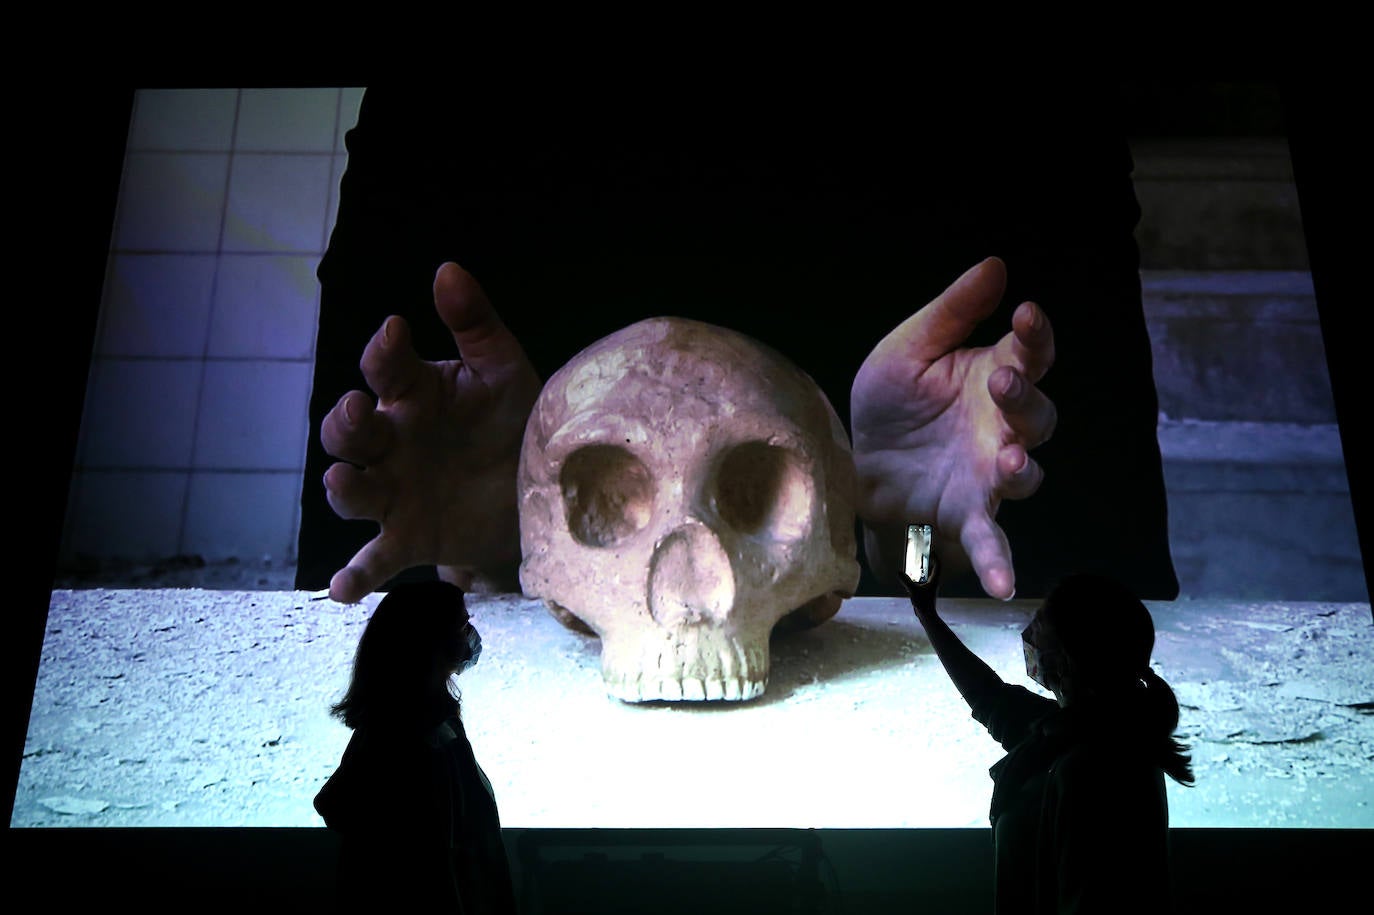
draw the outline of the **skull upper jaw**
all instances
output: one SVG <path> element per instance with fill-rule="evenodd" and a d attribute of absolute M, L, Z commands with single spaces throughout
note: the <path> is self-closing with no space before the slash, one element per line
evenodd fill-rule
<path fill-rule="evenodd" d="M 569 629 L 601 637 L 602 676 L 609 696 L 626 702 L 673 701 L 748 701 L 765 693 L 770 673 L 770 636 L 813 627 L 836 615 L 848 594 L 832 592 L 820 595 L 770 625 L 765 617 L 744 626 L 716 625 L 706 619 L 669 626 L 617 627 L 601 632 L 558 603 L 546 600 L 549 611 Z"/>
<path fill-rule="evenodd" d="M 699 625 L 688 625 L 630 639 L 611 636 L 602 640 L 602 675 L 609 695 L 627 702 L 662 700 L 674 701 L 749 700 L 762 694 L 767 686 L 769 663 L 767 632 L 731 631 L 724 628 Z"/>

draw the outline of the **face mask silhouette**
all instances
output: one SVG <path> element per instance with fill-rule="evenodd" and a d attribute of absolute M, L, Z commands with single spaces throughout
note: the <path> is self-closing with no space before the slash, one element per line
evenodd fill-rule
<path fill-rule="evenodd" d="M 1057 652 L 1040 647 L 1043 631 L 1039 629 L 1034 621 L 1023 630 L 1023 652 L 1028 676 L 1039 685 L 1052 691 L 1057 689 L 1059 679 L 1058 672 L 1058 657 Z"/>
<path fill-rule="evenodd" d="M 460 675 L 475 666 L 480 658 L 482 650 L 482 644 L 480 635 L 474 626 L 469 622 L 464 625 L 463 634 L 466 646 L 463 658 L 455 672 L 455 676 Z"/>
<path fill-rule="evenodd" d="M 1023 641 L 1023 651 L 1025 658 L 1026 670 L 1029 677 L 1035 682 L 1046 689 L 1051 688 L 1046 681 L 1043 652 L 1036 648 L 1029 641 Z"/>

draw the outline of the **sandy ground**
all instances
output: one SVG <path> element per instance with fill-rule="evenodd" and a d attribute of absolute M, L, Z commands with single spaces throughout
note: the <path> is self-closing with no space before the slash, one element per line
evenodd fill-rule
<path fill-rule="evenodd" d="M 469 596 L 485 646 L 481 663 L 463 678 L 464 716 L 479 759 L 493 781 L 506 827 L 984 828 L 990 787 L 986 770 L 1001 754 L 948 682 L 904 601 L 855 598 L 822 627 L 773 642 L 771 679 L 763 697 L 749 703 L 621 703 L 603 692 L 597 640 L 566 630 L 536 603 L 515 595 Z M 377 598 L 346 606 L 289 589 L 289 570 L 243 568 L 164 570 L 147 580 L 162 585 L 185 579 L 244 588 L 61 588 L 54 592 L 11 826 L 301 827 L 321 825 L 310 800 L 337 763 L 349 733 L 326 713 L 346 683 L 353 646 Z M 1150 603 L 1159 633 L 1154 661 L 1183 702 L 1182 736 L 1192 744 L 1199 784 L 1191 789 L 1169 784 L 1174 827 L 1374 828 L 1374 634 L 1369 603 Z M 946 601 L 946 615 L 960 635 L 1006 679 L 1025 684 L 1018 633 L 1035 607 L 1030 602 Z"/>

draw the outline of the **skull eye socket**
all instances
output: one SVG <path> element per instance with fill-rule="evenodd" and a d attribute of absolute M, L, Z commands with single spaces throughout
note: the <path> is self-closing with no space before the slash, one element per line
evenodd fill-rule
<path fill-rule="evenodd" d="M 560 483 L 570 534 L 581 543 L 593 547 L 606 547 L 618 543 L 644 528 L 650 520 L 653 506 L 652 480 L 648 468 L 630 452 L 615 446 L 597 445 L 578 449 L 565 460 L 560 471 Z"/>
<path fill-rule="evenodd" d="M 815 494 L 813 481 L 793 451 L 760 442 L 750 442 L 731 449 L 721 461 L 715 480 L 714 507 L 721 520 L 738 531 L 782 541 L 794 541 L 804 536 L 808 528 Z"/>

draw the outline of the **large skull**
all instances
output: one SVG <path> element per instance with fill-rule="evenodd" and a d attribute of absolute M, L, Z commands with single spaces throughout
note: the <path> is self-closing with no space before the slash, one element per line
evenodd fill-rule
<path fill-rule="evenodd" d="M 857 586 L 859 574 L 854 533 L 856 475 L 847 435 L 829 401 L 811 378 L 775 351 L 740 333 L 677 317 L 639 321 L 589 346 L 550 378 L 537 401 L 525 432 L 520 467 L 521 584 L 526 595 L 540 598 L 564 624 L 601 637 L 603 678 L 611 695 L 627 701 L 751 699 L 763 693 L 769 672 L 769 636 L 780 620 L 805 626 L 828 620 Z"/>

